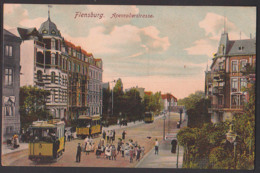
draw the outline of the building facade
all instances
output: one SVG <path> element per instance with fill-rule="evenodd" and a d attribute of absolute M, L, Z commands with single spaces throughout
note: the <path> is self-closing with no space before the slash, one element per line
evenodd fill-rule
<path fill-rule="evenodd" d="M 87 115 L 102 114 L 102 75 L 102 59 L 95 59 L 92 54 L 87 52 L 79 46 L 76 46 L 63 38 L 55 23 L 54 24 L 51 20 L 49 15 L 47 21 L 41 24 L 39 31 L 35 28 L 26 29 L 22 28 L 18 28 L 18 32 L 23 41 L 21 48 L 21 86 L 28 85 L 35 86 L 51 92 L 50 96 L 48 96 L 46 108 L 50 111 L 54 118 L 66 119 L 67 120 L 76 119 L 80 115 Z"/>
<path fill-rule="evenodd" d="M 5 140 L 14 134 L 20 132 L 20 125 L 19 102 L 20 80 L 20 49 L 21 39 L 8 31 L 4 29 L 3 32 L 4 43 L 3 45 L 4 51 L 2 62 L 2 72 L 3 76 L 2 81 L 2 134 L 3 140 Z"/>
<path fill-rule="evenodd" d="M 207 97 L 211 99 L 211 107 L 208 112 L 211 113 L 211 119 L 214 124 L 221 121 L 231 120 L 234 113 L 243 111 L 243 107 L 249 96 L 245 89 L 246 88 L 250 87 L 250 83 L 248 83 L 247 78 L 245 74 L 246 65 L 250 66 L 255 67 L 256 63 L 256 42 L 255 38 L 246 39 L 242 40 L 229 40 L 228 33 L 223 33 L 221 36 L 217 53 L 214 55 L 213 62 L 210 67 L 210 71 L 206 71 L 205 76 L 205 92 Z"/>
<path fill-rule="evenodd" d="M 66 56 L 65 48 L 62 37 L 59 31 L 54 23 L 50 20 L 50 16 L 46 21 L 40 25 L 39 31 L 35 28 L 27 29 L 22 28 L 18 28 L 18 31 L 23 41 L 21 48 L 21 74 L 22 72 L 21 81 L 21 86 L 29 85 L 38 87 L 42 89 L 50 91 L 50 96 L 47 97 L 46 109 L 48 109 L 53 117 L 62 119 L 67 117 L 67 86 L 68 82 L 67 73 L 67 66 L 68 56 Z"/>
<path fill-rule="evenodd" d="M 69 119 L 74 119 L 81 115 L 87 115 L 89 111 L 89 106 L 87 101 L 88 93 L 88 88 L 89 78 L 88 74 L 89 70 L 89 65 L 88 61 L 87 52 L 79 46 L 75 46 L 74 44 L 70 42 L 65 40 L 65 42 L 68 58 L 69 56 L 68 65 L 68 97 Z"/>
<path fill-rule="evenodd" d="M 102 60 L 100 59 L 95 59 L 91 53 L 89 55 L 88 53 L 89 67 L 89 90 L 88 95 L 89 111 L 89 115 L 102 114 L 102 79 L 103 67 Z"/>
<path fill-rule="evenodd" d="M 174 106 L 177 106 L 177 98 L 171 94 L 167 93 L 169 94 L 162 94 L 161 97 L 162 100 L 161 103 L 163 107 L 163 111 L 168 111 L 170 106 L 171 111 L 172 111 Z"/>

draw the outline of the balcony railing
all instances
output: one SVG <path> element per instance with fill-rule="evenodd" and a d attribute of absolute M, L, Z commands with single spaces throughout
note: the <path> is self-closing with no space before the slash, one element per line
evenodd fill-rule
<path fill-rule="evenodd" d="M 220 109 L 224 108 L 224 105 L 222 104 L 223 105 L 219 104 L 212 104 L 211 107 L 213 109 Z"/>
<path fill-rule="evenodd" d="M 225 94 L 224 93 L 224 87 L 222 86 L 215 86 L 212 91 L 213 95 Z"/>
<path fill-rule="evenodd" d="M 244 107 L 244 105 L 231 105 L 231 108 L 234 109 L 243 109 Z"/>

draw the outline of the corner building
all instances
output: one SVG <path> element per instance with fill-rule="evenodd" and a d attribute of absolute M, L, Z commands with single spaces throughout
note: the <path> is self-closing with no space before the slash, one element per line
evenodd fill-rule
<path fill-rule="evenodd" d="M 85 115 L 102 114 L 102 94 L 101 90 L 102 76 L 102 59 L 95 59 L 92 54 L 66 40 L 62 37 L 60 32 L 57 28 L 56 24 L 51 21 L 50 16 L 49 15 L 47 21 L 41 24 L 39 31 L 35 28 L 23 29 L 25 28 L 18 28 L 18 31 L 23 42 L 21 46 L 21 86 L 28 85 L 35 86 L 50 91 L 51 95 L 47 99 L 47 103 L 46 107 L 55 118 L 70 120 L 75 119 L 80 115 Z M 88 89 L 90 85 L 92 90 Z M 91 84 L 89 84 L 89 79 Z"/>
<path fill-rule="evenodd" d="M 205 80 L 205 91 L 206 95 L 211 99 L 211 107 L 208 112 L 211 113 L 211 120 L 214 124 L 222 121 L 231 120 L 235 112 L 243 112 L 244 104 L 248 101 L 249 97 L 249 93 L 244 90 L 244 88 L 249 88 L 251 84 L 248 80 L 248 76 L 244 76 L 243 72 L 245 72 L 245 66 L 248 64 L 254 68 L 256 64 L 256 39 L 254 38 L 239 40 L 229 40 L 228 33 L 222 33 L 220 40 L 218 50 L 213 59 L 213 62 L 210 67 L 210 71 L 206 71 Z"/>

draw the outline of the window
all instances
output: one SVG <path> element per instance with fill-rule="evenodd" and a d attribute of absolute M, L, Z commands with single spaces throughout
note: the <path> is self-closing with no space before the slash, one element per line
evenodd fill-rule
<path fill-rule="evenodd" d="M 55 49 L 55 39 L 51 39 L 51 49 Z"/>
<path fill-rule="evenodd" d="M 42 72 L 43 71 L 39 70 L 37 72 L 37 79 L 38 81 L 42 81 Z"/>
<path fill-rule="evenodd" d="M 232 61 L 232 72 L 237 72 L 238 70 L 238 65 L 237 61 Z"/>
<path fill-rule="evenodd" d="M 61 74 L 59 73 L 58 79 L 58 83 L 61 84 Z"/>
<path fill-rule="evenodd" d="M 238 88 L 238 80 L 236 79 L 231 79 L 231 88 L 232 92 L 237 92 Z"/>
<path fill-rule="evenodd" d="M 247 80 L 245 78 L 241 78 L 240 81 L 240 89 L 248 87 L 247 86 Z"/>
<path fill-rule="evenodd" d="M 246 99 L 245 95 L 240 95 L 240 105 L 243 105 L 247 102 Z"/>
<path fill-rule="evenodd" d="M 4 112 L 5 116 L 14 116 L 15 104 L 15 97 L 13 96 L 9 96 L 11 97 L 4 97 Z"/>
<path fill-rule="evenodd" d="M 242 60 L 241 62 L 240 60 L 240 71 L 245 71 L 245 69 L 247 62 L 246 60 Z"/>
<path fill-rule="evenodd" d="M 55 72 L 51 72 L 51 83 L 55 83 Z"/>
<path fill-rule="evenodd" d="M 71 68 L 71 63 L 70 60 L 68 65 L 69 67 L 68 66 L 70 72 Z"/>
<path fill-rule="evenodd" d="M 80 65 L 77 65 L 78 69 L 77 67 L 78 72 L 80 72 Z"/>
<path fill-rule="evenodd" d="M 12 46 L 8 45 L 5 45 L 5 56 L 7 56 L 11 57 L 13 53 L 12 52 Z"/>
<path fill-rule="evenodd" d="M 5 71 L 5 85 L 7 86 L 11 86 L 13 83 L 13 69 L 9 68 L 6 68 Z"/>
<path fill-rule="evenodd" d="M 83 76 L 85 74 L 84 67 L 85 66 L 82 66 L 82 70 Z"/>
<path fill-rule="evenodd" d="M 55 54 L 51 54 L 51 64 L 53 65 L 57 64 L 55 62 Z"/>
<path fill-rule="evenodd" d="M 241 51 L 245 48 L 243 46 L 239 46 L 239 50 Z"/>
<path fill-rule="evenodd" d="M 47 34 L 48 32 L 48 31 L 44 29 L 42 32 L 43 34 Z"/>
<path fill-rule="evenodd" d="M 238 105 L 238 95 L 232 95 L 231 98 L 231 104 L 234 105 Z"/>
<path fill-rule="evenodd" d="M 72 71 L 76 72 L 76 64 L 74 62 L 74 70 Z"/>
<path fill-rule="evenodd" d="M 218 97 L 218 105 L 223 105 L 223 97 Z"/>

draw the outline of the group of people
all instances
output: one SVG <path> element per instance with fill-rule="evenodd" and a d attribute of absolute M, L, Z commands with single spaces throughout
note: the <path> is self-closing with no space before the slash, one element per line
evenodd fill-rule
<path fill-rule="evenodd" d="M 16 133 L 15 135 L 13 135 L 11 139 L 7 140 L 7 145 L 12 146 L 13 149 L 15 149 L 19 147 L 20 146 L 19 141 L 19 137 Z"/>
<path fill-rule="evenodd" d="M 84 144 L 82 144 L 78 143 L 76 159 L 76 162 L 80 162 L 81 152 L 85 151 L 87 156 L 91 151 L 97 150 L 95 152 L 97 158 L 100 158 L 103 153 L 104 157 L 105 158 L 111 160 L 116 160 L 121 153 L 121 157 L 129 157 L 129 160 L 131 164 L 134 160 L 139 161 L 142 156 L 144 156 L 144 147 L 139 146 L 136 140 L 134 143 L 130 138 L 129 142 L 125 142 L 125 139 L 126 133 L 124 130 L 122 133 L 122 138 L 118 138 L 118 144 L 114 143 L 115 139 L 115 130 L 108 130 L 107 132 L 103 130 L 102 137 L 99 141 L 97 147 L 95 145 L 92 138 L 88 137 L 84 140 Z"/>
<path fill-rule="evenodd" d="M 115 133 L 116 135 L 115 130 L 108 130 L 107 133 L 104 129 L 102 135 L 103 139 L 107 141 L 107 143 L 113 143 L 115 140 Z"/>

